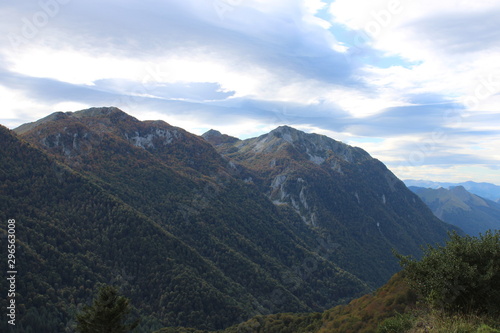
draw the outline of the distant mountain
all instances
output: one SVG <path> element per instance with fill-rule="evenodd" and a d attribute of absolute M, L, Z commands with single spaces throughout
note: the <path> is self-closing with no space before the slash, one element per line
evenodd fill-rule
<path fill-rule="evenodd" d="M 40 333 L 71 330 L 71 318 L 79 305 L 89 301 L 96 285 L 105 282 L 118 286 L 144 318 L 141 330 L 147 333 L 162 326 L 187 326 L 202 329 L 221 329 L 259 314 L 320 311 L 349 300 L 385 283 L 400 268 L 391 252 L 393 248 L 404 254 L 420 255 L 422 244 L 442 242 L 453 227 L 437 219 L 425 204 L 383 165 L 364 151 L 320 135 L 304 133 L 289 127 L 281 127 L 263 136 L 243 141 L 212 131 L 201 137 L 161 121 L 140 121 L 115 108 L 103 107 L 74 112 L 58 112 L 36 122 L 21 126 L 13 132 L 0 126 L 0 219 L 16 218 L 19 222 L 20 270 L 24 273 L 19 289 L 23 303 L 19 308 L 19 327 Z"/>
<path fill-rule="evenodd" d="M 500 229 L 500 204 L 487 199 L 482 198 L 469 192 L 462 186 L 451 187 L 450 189 L 441 188 L 435 189 L 410 186 L 409 188 L 421 198 L 431 209 L 436 216 L 446 222 L 457 226 L 470 235 L 477 235 L 491 229 Z"/>
<path fill-rule="evenodd" d="M 404 180 L 404 183 L 408 186 L 412 186 L 436 189 L 442 187 L 447 189 L 451 187 L 459 186 L 463 186 L 466 190 L 472 193 L 487 199 L 494 201 L 500 202 L 500 186 L 494 184 L 488 183 L 479 183 L 471 181 L 456 183 L 436 182 L 424 180 Z"/>
<path fill-rule="evenodd" d="M 233 143 L 239 141 L 239 139 L 231 136 L 229 136 L 218 131 L 212 129 L 203 134 L 202 137 L 206 140 L 212 143 L 217 145 L 225 143 Z"/>

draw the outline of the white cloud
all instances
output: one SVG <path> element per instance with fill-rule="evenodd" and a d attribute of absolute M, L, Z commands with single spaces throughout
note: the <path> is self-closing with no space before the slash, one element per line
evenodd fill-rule
<path fill-rule="evenodd" d="M 144 72 L 144 66 L 140 62 L 129 59 L 119 58 L 108 55 L 97 55 L 88 54 L 74 50 L 56 50 L 48 48 L 42 49 L 37 47 L 25 50 L 20 56 L 16 54 L 7 59 L 12 65 L 9 69 L 14 72 L 34 77 L 43 78 L 49 78 L 65 82 L 76 84 L 83 84 L 92 85 L 94 81 L 101 79 L 114 78 L 140 80 L 141 76 Z"/>
<path fill-rule="evenodd" d="M 11 125 L 34 120 L 57 110 L 114 104 L 142 119 L 161 119 L 199 134 L 213 127 L 231 135 L 245 137 L 259 134 L 286 123 L 301 129 L 325 134 L 360 145 L 375 156 L 395 167 L 420 145 L 428 145 L 428 134 L 439 130 L 454 139 L 449 142 L 439 142 L 420 167 L 437 177 L 452 171 L 464 175 L 467 169 L 453 168 L 441 169 L 446 159 L 465 165 L 473 159 L 484 165 L 499 165 L 497 126 L 500 107 L 499 22 L 500 4 L 496 1 L 335 0 L 329 4 L 319 0 L 266 0 L 162 1 L 158 0 L 101 2 L 91 0 L 66 4 L 17 50 L 6 39 L 0 40 L 0 85 L 2 122 Z M 0 23 L 2 31 L 21 34 L 23 18 L 31 18 L 42 9 L 38 3 L 9 2 L 0 5 L 8 17 Z M 465 110 L 451 101 L 465 103 Z"/>
<path fill-rule="evenodd" d="M 1 104 L 0 123 L 11 128 L 16 127 L 26 122 L 32 122 L 47 115 L 48 106 L 37 100 L 33 100 L 21 92 L 0 85 L 0 98 Z"/>
<path fill-rule="evenodd" d="M 343 24 L 352 29 L 367 33 L 372 39 L 369 45 L 390 55 L 395 55 L 419 64 L 406 68 L 378 68 L 370 66 L 365 71 L 371 75 L 368 79 L 375 84 L 381 83 L 394 89 L 394 95 L 404 95 L 408 93 L 434 92 L 459 99 L 475 94 L 481 75 L 500 74 L 500 66 L 498 62 L 500 51 L 498 43 L 500 24 L 497 18 L 500 13 L 500 4 L 496 1 L 486 1 L 482 2 L 457 0 L 435 1 L 427 0 L 419 1 L 397 0 L 364 1 L 360 0 L 336 0 L 329 8 L 335 22 Z M 371 26 L 378 26 L 379 32 L 375 35 L 368 32 Z M 397 6 L 401 7 L 399 11 L 391 10 Z M 500 81 L 497 88 L 500 90 Z"/>
<path fill-rule="evenodd" d="M 82 110 L 87 109 L 93 107 L 93 105 L 89 105 L 89 104 L 75 102 L 71 101 L 66 101 L 68 102 L 62 102 L 55 104 L 53 108 L 58 111 L 63 111 L 63 112 L 67 111 Z"/>
<path fill-rule="evenodd" d="M 425 180 L 429 179 L 441 182 L 463 182 L 471 179 L 471 175 L 475 175 L 473 180 L 477 182 L 487 182 L 496 184 L 500 184 L 500 178 L 497 172 L 483 165 L 473 165 L 461 166 L 451 165 L 439 167 L 423 165 L 424 166 L 410 167 L 405 167 L 391 166 L 391 170 L 401 179 L 421 179 Z"/>

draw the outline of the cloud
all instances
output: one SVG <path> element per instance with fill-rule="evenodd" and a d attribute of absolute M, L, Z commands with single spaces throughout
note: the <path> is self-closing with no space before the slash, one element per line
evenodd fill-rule
<path fill-rule="evenodd" d="M 499 20 L 500 6 L 497 1 L 468 2 L 459 0 L 430 1 L 388 0 L 339 0 L 331 1 L 309 0 L 221 0 L 199 1 L 121 0 L 99 1 L 43 0 L 39 2 L 1 2 L 0 9 L 5 14 L 0 26 L 5 35 L 0 41 L 0 86 L 2 114 L 0 121 L 12 127 L 64 108 L 82 108 L 86 106 L 115 105 L 141 119 L 161 119 L 199 134 L 212 127 L 232 135 L 242 137 L 257 135 L 284 124 L 357 143 L 394 168 L 413 151 L 432 146 L 433 152 L 427 152 L 423 167 L 442 165 L 447 161 L 463 165 L 474 163 L 491 166 L 500 164 L 495 148 L 499 143 L 497 120 L 500 112 Z M 440 133 L 442 139 L 429 141 L 433 134 Z M 439 170 L 433 169 L 429 174 L 444 175 Z"/>
<path fill-rule="evenodd" d="M 225 71 L 240 73 L 240 80 L 248 76 L 245 72 L 258 70 L 269 75 L 263 78 L 280 85 L 287 84 L 285 79 L 293 81 L 312 78 L 329 83 L 348 84 L 352 71 L 343 54 L 332 49 L 336 42 L 334 36 L 317 24 L 304 21 L 304 16 L 313 17 L 298 1 L 277 6 L 242 2 L 222 18 L 218 16 L 213 2 L 186 1 L 182 2 L 145 1 L 101 2 L 87 1 L 83 2 L 71 2 L 60 9 L 57 16 L 51 19 L 36 36 L 20 48 L 20 52 L 8 52 L 15 70 L 37 76 L 51 77 L 75 83 L 89 83 L 96 79 L 117 78 L 138 79 L 146 62 L 162 63 L 161 59 L 168 63 L 180 58 L 195 64 L 201 62 L 206 68 L 214 65 Z M 41 8 L 23 8 L 17 8 L 18 23 Z M 215 82 L 217 78 L 215 74 L 210 78 L 189 74 L 186 80 Z M 72 63 L 62 62 L 61 59 L 73 59 Z M 101 77 L 96 77 L 96 73 L 101 73 Z M 129 70 L 120 72 L 120 68 Z"/>
<path fill-rule="evenodd" d="M 371 83 L 379 77 L 383 78 L 385 84 L 394 87 L 395 93 L 400 86 L 398 94 L 403 95 L 417 91 L 432 92 L 454 97 L 458 101 L 474 93 L 483 75 L 494 73 L 499 77 L 500 65 L 494 59 L 500 56 L 499 40 L 500 22 L 496 18 L 500 12 L 500 5 L 497 1 L 472 2 L 456 0 L 435 1 L 427 0 L 418 1 L 396 0 L 388 1 L 380 0 L 367 2 L 360 0 L 336 0 L 329 8 L 333 24 L 341 24 L 352 31 L 352 37 L 347 39 L 346 44 L 356 46 L 356 36 L 364 35 L 368 36 L 366 44 L 358 46 L 363 48 L 363 52 L 352 52 L 352 58 L 363 57 L 365 53 L 374 54 L 375 50 L 401 59 L 402 63 L 396 73 L 396 68 L 367 67 Z M 399 10 L 391 10 L 394 4 L 398 5 Z"/>
<path fill-rule="evenodd" d="M 199 82 L 159 83 L 152 82 L 150 83 L 143 83 L 139 86 L 136 81 L 129 80 L 107 79 L 102 79 L 93 82 L 93 88 L 99 90 L 118 92 L 122 92 L 147 97 L 147 96 L 161 99 L 174 100 L 184 100 L 201 102 L 206 101 L 226 99 L 234 95 L 234 91 L 223 91 L 219 83 Z"/>
<path fill-rule="evenodd" d="M 448 54 L 450 56 L 481 52 L 485 50 L 489 51 L 493 49 L 500 50 L 498 43 L 500 37 L 500 33 L 498 19 L 500 15 L 500 8 L 493 8 L 495 9 L 469 13 L 462 12 L 449 14 L 445 18 L 441 15 L 426 17 L 411 22 L 412 27 L 418 27 L 418 29 L 411 29 L 410 24 L 406 27 L 411 30 L 412 38 L 428 44 L 430 48 L 439 46 L 439 52 Z"/>
<path fill-rule="evenodd" d="M 448 103 L 449 104 L 423 104 L 411 106 L 389 108 L 380 113 L 356 121 L 349 127 L 349 131 L 355 134 L 368 136 L 385 137 L 404 135 L 409 135 L 426 132 L 430 129 L 444 128 L 447 120 L 444 115 L 448 112 L 453 112 L 456 105 Z"/>

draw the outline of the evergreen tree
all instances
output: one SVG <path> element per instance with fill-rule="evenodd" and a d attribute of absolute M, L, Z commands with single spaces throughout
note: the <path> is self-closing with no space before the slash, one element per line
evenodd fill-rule
<path fill-rule="evenodd" d="M 132 331 L 139 323 L 139 319 L 131 324 L 125 324 L 128 315 L 130 311 L 129 299 L 119 295 L 116 288 L 108 285 L 101 287 L 97 296 L 94 300 L 92 306 L 85 306 L 82 312 L 77 315 L 77 331 L 83 333 L 119 333 Z"/>

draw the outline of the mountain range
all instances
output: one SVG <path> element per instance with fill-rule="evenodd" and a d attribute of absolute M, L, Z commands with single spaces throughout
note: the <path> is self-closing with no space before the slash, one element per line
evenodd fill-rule
<path fill-rule="evenodd" d="M 20 329 L 26 332 L 57 332 L 71 329 L 75 312 L 91 299 L 98 284 L 115 284 L 135 305 L 135 314 L 142 317 L 141 331 L 148 332 L 166 326 L 186 326 L 202 329 L 222 329 L 259 314 L 322 311 L 366 293 L 385 283 L 399 268 L 391 249 L 406 255 L 421 256 L 420 245 L 444 242 L 447 232 L 458 229 L 443 222 L 383 164 L 364 151 L 321 135 L 308 134 L 284 125 L 255 139 L 241 140 L 211 130 L 201 137 L 161 121 L 140 121 L 112 106 L 72 112 L 58 112 L 36 122 L 23 125 L 13 131 L 0 126 L 0 219 L 16 219 L 19 269 L 18 304 Z"/>
<path fill-rule="evenodd" d="M 482 197 L 493 201 L 500 202 L 500 186 L 490 183 L 483 182 L 479 183 L 471 181 L 457 183 L 441 182 L 437 182 L 425 180 L 413 180 L 409 179 L 404 181 L 407 186 L 411 186 L 427 188 L 437 189 L 441 187 L 447 189 L 458 186 L 462 186 L 468 191 L 472 193 Z"/>
<path fill-rule="evenodd" d="M 476 236 L 489 230 L 500 230 L 500 203 L 492 201 L 471 193 L 462 186 L 457 186 L 446 189 L 441 187 L 437 189 L 417 187 L 410 186 L 409 189 L 415 193 L 426 203 L 436 216 L 446 222 L 457 226 L 468 234 Z"/>

